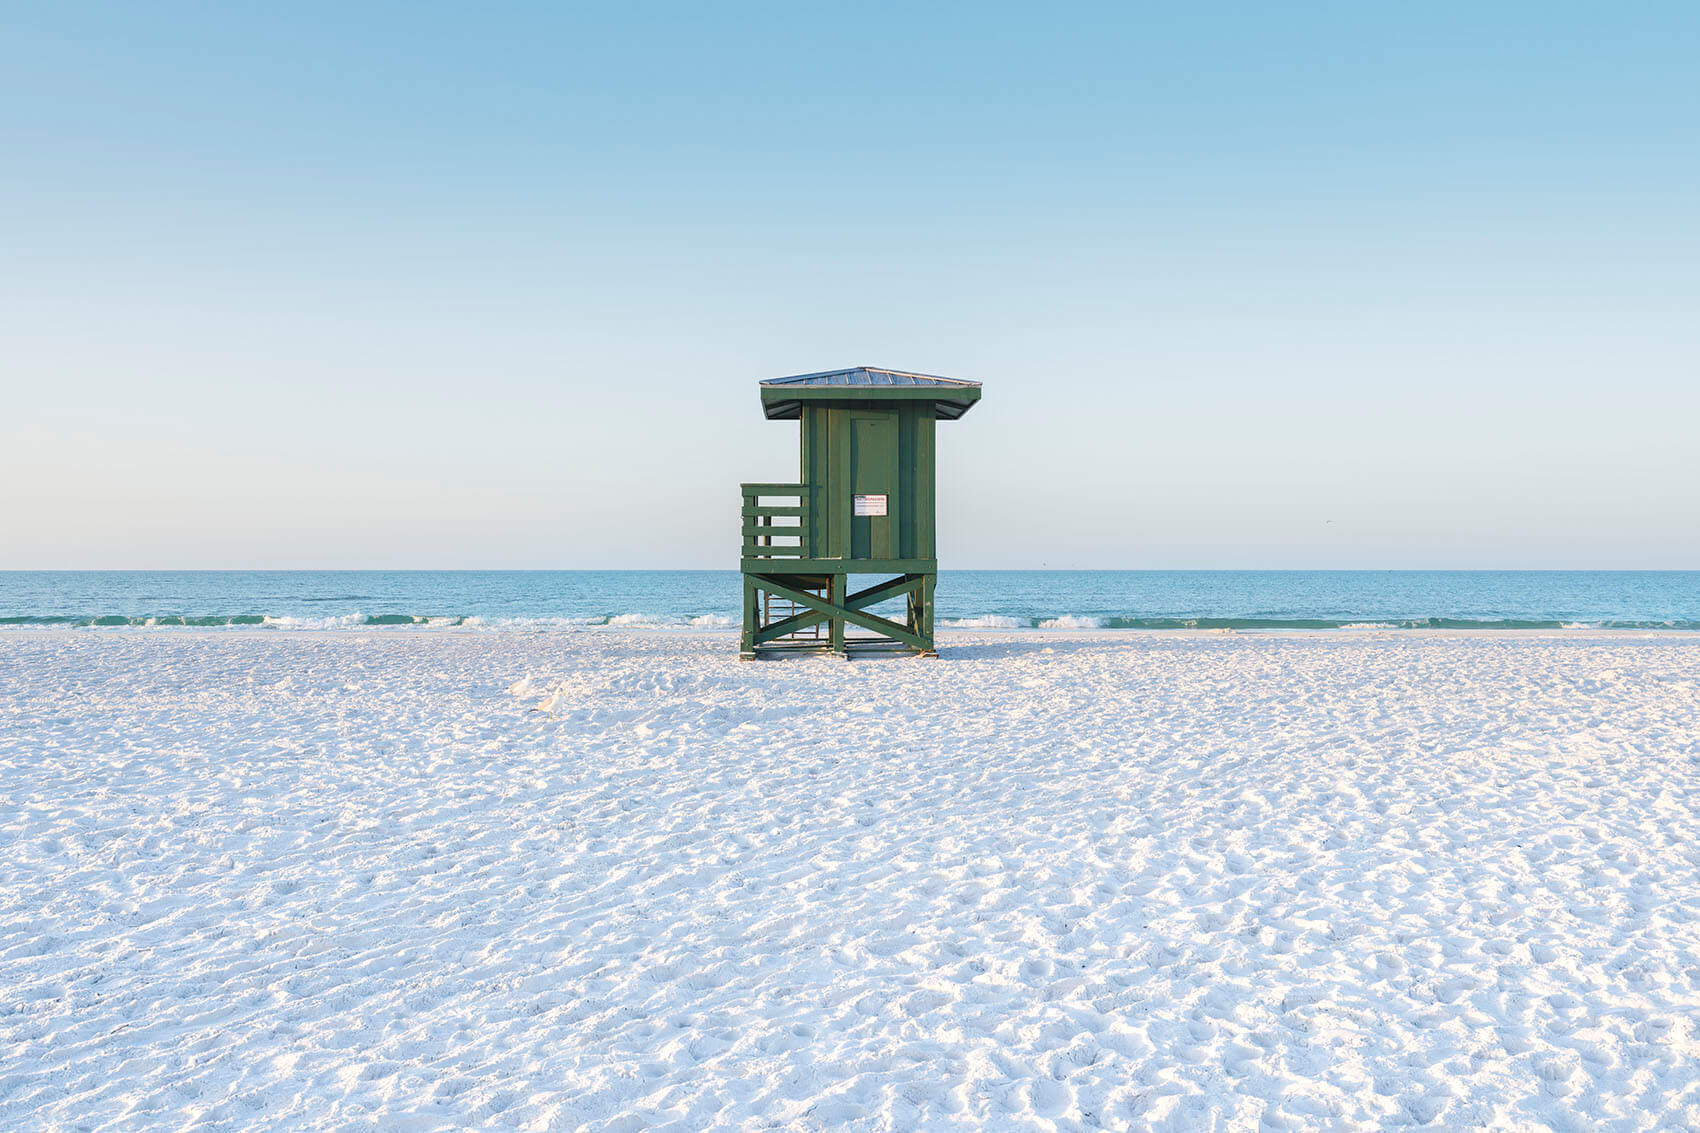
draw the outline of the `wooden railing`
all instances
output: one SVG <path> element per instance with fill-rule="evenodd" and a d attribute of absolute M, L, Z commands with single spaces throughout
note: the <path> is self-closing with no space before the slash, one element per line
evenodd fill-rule
<path fill-rule="evenodd" d="M 742 485 L 742 554 L 744 558 L 813 558 L 810 531 L 811 490 L 808 485 L 777 483 L 748 483 Z"/>

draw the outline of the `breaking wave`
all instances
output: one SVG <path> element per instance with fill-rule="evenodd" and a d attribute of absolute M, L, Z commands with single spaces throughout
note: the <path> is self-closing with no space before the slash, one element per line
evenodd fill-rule
<path fill-rule="evenodd" d="M 1038 629 L 1097 629 L 1105 627 L 1105 618 L 1067 614 L 1061 616 L 1038 621 Z"/>
<path fill-rule="evenodd" d="M 670 616 L 633 612 L 588 616 L 494 617 L 471 615 L 355 614 L 320 617 L 255 614 L 207 615 L 36 615 L 0 617 L 0 628 L 250 628 L 288 630 L 325 630 L 377 628 L 523 630 L 600 629 L 627 630 L 707 630 L 736 628 L 738 618 L 718 613 Z M 1074 614 L 1021 616 L 999 614 L 938 619 L 938 628 L 956 630 L 1332 630 L 1351 631 L 1431 629 L 1494 630 L 1700 630 L 1700 620 L 1603 620 L 1592 622 L 1551 620 L 1436 617 L 1367 621 L 1360 618 L 1186 617 L 1095 616 Z"/>
<path fill-rule="evenodd" d="M 1164 631 L 1330 631 L 1385 634 L 1408 630 L 1531 630 L 1584 633 L 1590 630 L 1700 631 L 1700 572 L 1276 572 L 960 571 L 941 574 L 935 623 L 944 633 Z M 742 621 L 741 580 L 737 571 L 423 571 L 33 572 L 0 572 L 0 630 L 70 626 L 99 631 L 216 627 L 260 631 L 663 631 L 736 633 Z M 901 597 L 869 608 L 876 615 L 902 621 L 905 603 Z M 766 613 L 774 618 L 795 611 L 790 603 L 775 598 Z"/>
<path fill-rule="evenodd" d="M 471 615 L 368 614 L 358 612 L 341 615 L 320 617 L 256 614 L 204 615 L 101 615 L 95 614 L 0 616 L 0 628 L 252 628 L 290 630 L 330 630 L 360 628 L 575 629 L 605 628 L 626 629 L 709 629 L 736 626 L 734 617 L 713 613 L 672 617 L 642 613 L 620 613 L 595 616 L 490 617 Z"/>
<path fill-rule="evenodd" d="M 1603 620 L 1588 622 L 1536 619 L 1496 618 L 1419 617 L 1390 620 L 1366 620 L 1361 617 L 1319 618 L 1248 617 L 1106 616 L 1068 614 L 1019 617 L 999 614 L 985 614 L 940 620 L 939 628 L 980 630 L 997 629 L 1080 630 L 1332 630 L 1353 631 L 1434 629 L 1493 630 L 1700 630 L 1700 619 L 1652 620 Z"/>

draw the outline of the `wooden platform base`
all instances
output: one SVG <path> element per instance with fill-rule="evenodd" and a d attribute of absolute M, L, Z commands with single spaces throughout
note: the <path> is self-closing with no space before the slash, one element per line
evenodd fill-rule
<path fill-rule="evenodd" d="M 744 570 L 744 614 L 740 658 L 753 659 L 760 655 L 794 652 L 826 652 L 848 659 L 854 651 L 900 649 L 934 657 L 933 608 L 937 572 L 908 572 L 853 593 L 847 593 L 849 572 L 796 569 L 802 564 L 788 564 L 783 573 Z M 869 607 L 901 597 L 907 597 L 907 614 L 902 624 L 868 612 Z"/>

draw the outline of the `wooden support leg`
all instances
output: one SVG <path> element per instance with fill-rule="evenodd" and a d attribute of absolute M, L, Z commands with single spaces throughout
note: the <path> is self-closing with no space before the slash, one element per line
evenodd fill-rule
<path fill-rule="evenodd" d="M 742 660 L 756 660 L 755 641 L 759 625 L 760 606 L 758 589 L 754 579 L 746 574 L 743 578 L 744 587 L 743 602 L 743 623 L 740 656 Z"/>
<path fill-rule="evenodd" d="M 934 598 L 936 583 L 936 575 L 929 574 L 924 577 L 919 596 L 919 605 L 920 623 L 917 627 L 917 633 L 927 642 L 927 648 L 922 652 L 922 656 L 936 658 L 937 654 L 934 644 Z"/>
<path fill-rule="evenodd" d="M 840 617 L 831 617 L 829 621 L 830 627 L 830 647 L 833 654 L 844 659 L 848 659 L 845 641 L 846 622 Z M 832 606 L 841 608 L 845 605 L 846 597 L 847 575 L 836 573 L 830 576 L 829 601 Z"/>

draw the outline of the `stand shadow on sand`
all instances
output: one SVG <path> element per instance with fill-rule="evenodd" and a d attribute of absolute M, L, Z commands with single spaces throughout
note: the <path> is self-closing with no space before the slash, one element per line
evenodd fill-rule
<path fill-rule="evenodd" d="M 969 660 L 1025 659 L 1054 654 L 1058 659 L 1079 654 L 1111 652 L 1126 647 L 1122 641 L 1103 637 L 1067 639 L 1053 638 L 1041 631 L 1033 631 L 1032 640 L 1013 640 L 963 641 L 946 638 L 938 641 L 936 656 L 924 656 L 907 649 L 881 644 L 859 646 L 851 640 L 847 659 L 858 665 L 876 662 L 908 664 L 922 666 Z M 763 661 L 796 663 L 801 657 L 765 654 L 759 658 Z M 839 658 L 825 654 L 816 653 L 809 655 L 814 661 L 840 663 Z"/>

